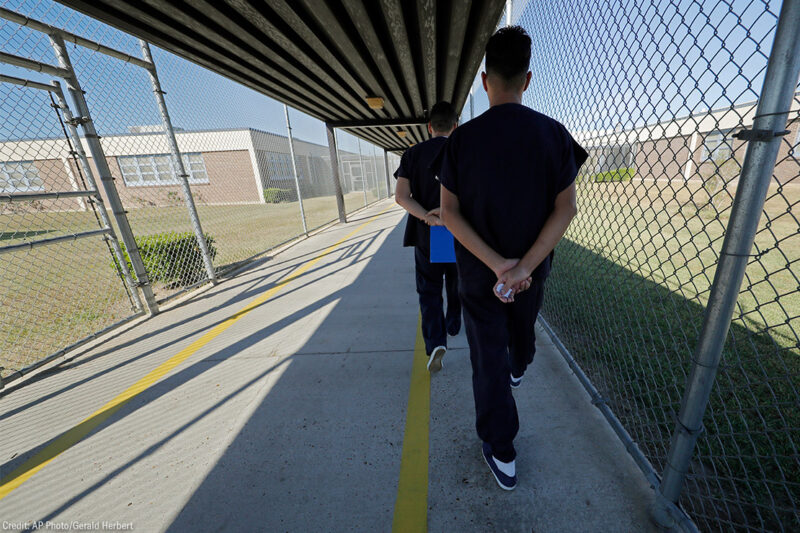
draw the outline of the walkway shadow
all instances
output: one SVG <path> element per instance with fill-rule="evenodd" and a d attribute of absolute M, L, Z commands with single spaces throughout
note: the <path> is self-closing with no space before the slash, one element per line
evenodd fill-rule
<path fill-rule="evenodd" d="M 575 242 L 564 239 L 557 249 L 553 273 L 547 287 L 543 314 L 658 471 L 662 472 L 686 380 L 703 321 L 704 306 L 617 264 Z M 800 368 L 800 360 L 790 349 L 779 345 L 764 329 L 748 329 L 735 321 L 731 326 L 704 423 L 706 432 L 701 437 L 691 470 L 682 504 L 699 518 L 710 517 L 706 527 L 713 529 L 721 523 L 737 523 L 777 531 L 792 523 L 800 531 L 800 517 L 795 513 L 800 499 L 800 484 L 793 482 L 781 484 L 778 480 L 800 480 L 800 462 L 797 457 L 800 412 L 797 408 Z"/>
<path fill-rule="evenodd" d="M 255 348 L 266 353 L 261 359 L 270 366 L 236 390 L 241 391 L 269 374 L 279 365 L 288 365 L 288 369 L 269 393 L 265 401 L 247 422 L 241 434 L 249 438 L 250 427 L 268 431 L 271 442 L 264 437 L 256 457 L 269 457 L 275 461 L 285 461 L 309 442 L 305 439 L 290 441 L 285 436 L 276 440 L 275 428 L 295 426 L 305 417 L 306 427 L 320 429 L 324 426 L 339 429 L 337 445 L 341 461 L 352 462 L 353 472 L 346 475 L 359 485 L 367 498 L 374 489 L 366 480 L 376 473 L 359 459 L 363 456 L 352 453 L 356 446 L 365 446 L 370 450 L 369 462 L 393 476 L 399 467 L 400 443 L 396 447 L 395 468 L 386 466 L 387 455 L 382 450 L 387 441 L 382 435 L 379 447 L 368 443 L 376 427 L 380 426 L 396 440 L 400 439 L 410 366 L 409 354 L 397 351 L 412 347 L 416 323 L 413 315 L 405 316 L 407 332 L 397 343 L 398 336 L 384 336 L 376 341 L 375 333 L 387 323 L 398 325 L 395 314 L 384 302 L 385 292 L 371 291 L 365 296 L 363 285 L 399 287 L 397 262 L 393 259 L 375 260 L 386 255 L 386 249 L 400 246 L 401 231 L 395 228 L 374 256 L 365 254 L 367 242 L 372 243 L 380 234 L 371 235 L 344 252 L 334 270 L 312 283 L 328 288 L 306 306 L 284 318 L 266 325 L 182 369 L 135 397 L 89 434 L 86 439 L 124 420 L 132 414 L 186 384 L 211 373 L 218 367 Z M 93 495 L 97 490 L 151 455 L 230 400 L 234 395 L 228 395 L 128 461 L 88 487 L 82 488 L 61 505 L 37 519 L 47 522 Z M 287 357 L 270 351 L 265 339 L 289 326 L 301 323 L 312 314 L 330 305 L 335 308 L 297 355 Z M 333 431 L 325 430 L 317 434 L 318 457 L 298 457 L 301 466 L 306 465 L 305 476 L 321 476 L 320 461 L 330 461 Z M 338 288 L 326 278 L 365 261 L 370 261 L 351 284 Z M 325 414 L 327 402 L 319 398 L 328 394 L 330 403 L 342 402 L 347 406 L 338 417 Z M 372 358 L 392 362 L 393 370 L 387 371 L 377 364 L 378 375 L 369 374 L 375 363 Z M 236 461 L 241 467 L 240 480 L 263 470 Z M 342 485 L 340 463 L 328 472 L 334 475 L 328 486 Z M 245 519 L 248 515 L 235 498 L 225 504 Z M 29 457 L 29 453 L 2 466 L 6 473 Z M 240 436 L 229 448 L 220 464 L 239 448 Z M 208 530 L 208 513 L 202 516 L 197 529 Z M 386 498 L 388 509 L 393 504 L 394 490 L 387 487 Z M 330 380 L 338 373 L 347 376 L 332 389 Z M 410 277 L 400 292 L 413 291 L 413 281 Z M 240 321 L 259 320 L 257 309 Z M 407 315 L 407 299 L 396 303 Z M 347 422 L 359 412 L 360 422 Z M 363 359 L 350 368 L 351 358 Z M 284 507 L 291 514 L 294 504 Z M 363 379 L 352 379 L 360 371 Z M 285 394 L 300 396 L 289 400 Z M 337 355 L 310 355 L 323 352 Z M 383 514 L 377 523 L 386 523 Z M 289 475 L 291 483 L 300 479 Z M 277 483 L 273 488 L 284 494 Z M 220 521 L 228 514 L 219 512 Z M 231 313 L 242 307 L 234 305 Z M 354 440 L 353 429 L 359 436 Z M 214 472 L 225 473 L 216 467 Z M 343 309 L 342 302 L 350 302 Z"/>

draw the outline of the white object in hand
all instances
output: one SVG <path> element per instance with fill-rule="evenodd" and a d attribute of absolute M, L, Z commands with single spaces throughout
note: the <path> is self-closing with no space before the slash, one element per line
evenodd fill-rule
<path fill-rule="evenodd" d="M 504 288 L 504 284 L 500 283 L 496 288 L 497 293 L 501 295 L 505 298 L 509 298 L 512 292 L 512 289 L 508 289 L 508 291 L 504 294 L 503 295 L 502 289 Z"/>

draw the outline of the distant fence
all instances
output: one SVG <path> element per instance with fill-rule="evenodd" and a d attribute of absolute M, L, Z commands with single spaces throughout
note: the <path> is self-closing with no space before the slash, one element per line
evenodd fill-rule
<path fill-rule="evenodd" d="M 518 2 L 511 21 L 526 28 L 533 40 L 532 78 L 524 103 L 563 122 L 591 155 L 577 179 L 579 213 L 556 251 L 553 274 L 548 284 L 543 316 L 597 388 L 595 402 L 612 410 L 649 464 L 651 481 L 658 483 L 667 468 L 673 435 L 703 327 L 704 316 L 729 223 L 748 144 L 740 133 L 752 128 L 779 15 L 776 2 Z M 800 531 L 800 207 L 800 93 L 796 92 L 790 104 L 782 109 L 778 155 L 733 318 L 680 502 L 702 531 Z M 693 439 L 698 434 L 678 425 L 682 438 Z"/>
<path fill-rule="evenodd" d="M 38 2 L 0 1 L 0 130 L 0 383 L 6 383 L 113 327 L 155 309 L 165 301 L 225 273 L 272 248 L 337 219 L 338 214 L 329 148 L 324 124 L 198 66 L 49 0 Z M 396 168 L 399 158 L 344 132 L 337 132 L 340 179 L 347 213 L 392 194 L 386 172 Z"/>

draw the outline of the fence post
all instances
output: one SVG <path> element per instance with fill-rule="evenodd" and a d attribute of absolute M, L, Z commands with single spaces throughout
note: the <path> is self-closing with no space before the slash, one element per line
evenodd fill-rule
<path fill-rule="evenodd" d="M 388 153 L 386 149 L 384 149 L 384 161 L 386 173 L 387 197 L 392 197 L 391 186 L 391 177 L 390 179 L 391 173 L 389 168 L 388 159 Z"/>
<path fill-rule="evenodd" d="M 143 262 L 131 228 L 120 199 L 112 176 L 95 128 L 82 90 L 74 70 L 71 64 L 65 43 L 60 35 L 54 34 L 49 36 L 60 66 L 67 71 L 64 78 L 67 88 L 75 103 L 78 115 L 77 120 L 81 125 L 94 162 L 124 243 L 145 301 L 148 311 L 153 315 L 158 313 L 158 306 Z"/>
<path fill-rule="evenodd" d="M 188 181 L 188 176 L 177 142 L 164 97 L 164 93 L 160 85 L 155 64 L 148 43 L 140 39 L 139 42 L 144 60 L 150 63 L 151 67 L 147 69 L 162 121 L 174 163 L 173 169 L 177 171 L 183 192 L 184 198 L 191 222 L 203 260 L 208 277 L 212 284 L 218 283 L 212 260 L 202 228 Z"/>
<path fill-rule="evenodd" d="M 473 90 L 471 87 L 469 97 L 470 116 L 470 120 L 474 118 L 474 109 L 473 94 Z"/>
<path fill-rule="evenodd" d="M 339 221 L 346 224 L 346 214 L 340 178 L 337 143 L 334 129 L 330 124 L 326 123 L 326 130 L 330 156 L 330 161 L 336 197 Z"/>
<path fill-rule="evenodd" d="M 284 104 L 284 108 L 286 124 L 288 134 L 288 138 L 291 162 L 292 162 L 292 167 L 300 210 L 304 234 L 308 235 L 308 231 L 299 181 L 293 146 L 293 138 L 287 104 Z"/>
<path fill-rule="evenodd" d="M 61 110 L 73 145 L 73 150 L 80 163 L 89 186 L 97 192 L 93 200 L 97 207 L 97 211 L 103 224 L 111 230 L 106 237 L 110 240 L 113 252 L 120 267 L 125 284 L 127 285 L 137 312 L 141 312 L 144 308 L 134 281 L 116 235 L 114 231 L 87 158 L 73 117 L 66 100 L 59 81 L 52 81 L 53 91 L 58 106 Z"/>
<path fill-rule="evenodd" d="M 366 169 L 363 161 L 361 145 L 361 139 L 357 138 L 359 157 L 361 175 L 363 195 L 364 197 L 364 206 L 366 207 L 368 204 L 366 186 Z"/>
<path fill-rule="evenodd" d="M 688 378 L 663 477 L 658 490 L 652 516 L 662 527 L 674 527 L 676 518 L 668 513 L 669 504 L 677 504 L 698 437 L 703 429 L 702 422 L 749 258 L 780 145 L 780 137 L 785 134 L 785 127 L 800 72 L 800 0 L 785 0 L 782 6 L 774 41 L 752 128 L 738 137 L 748 142 L 740 178 L 705 313 L 702 331 L 694 354 L 691 372 Z"/>

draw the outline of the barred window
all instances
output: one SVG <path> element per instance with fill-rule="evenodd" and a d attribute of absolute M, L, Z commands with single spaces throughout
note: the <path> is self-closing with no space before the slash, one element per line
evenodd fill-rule
<path fill-rule="evenodd" d="M 119 156 L 117 160 L 126 185 L 131 186 L 150 186 L 173 185 L 180 183 L 178 176 L 172 169 L 172 156 L 168 154 L 154 154 L 150 155 Z M 198 153 L 186 153 L 181 155 L 187 173 L 189 183 L 208 183 L 209 181 L 202 154 Z"/>
<path fill-rule="evenodd" d="M 708 133 L 705 138 L 701 154 L 701 161 L 711 160 L 717 163 L 722 163 L 731 158 L 732 151 L 729 139 L 729 134 L 732 130 L 717 130 Z"/>
<path fill-rule="evenodd" d="M 44 184 L 39 174 L 39 170 L 35 165 L 33 161 L 11 161 L 7 162 L 0 162 L 0 191 L 5 193 L 26 192 L 40 192 L 44 191 Z"/>

